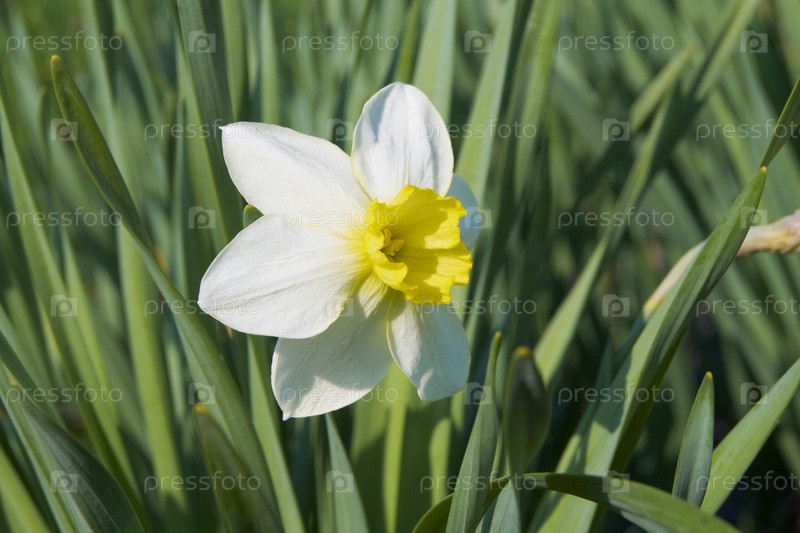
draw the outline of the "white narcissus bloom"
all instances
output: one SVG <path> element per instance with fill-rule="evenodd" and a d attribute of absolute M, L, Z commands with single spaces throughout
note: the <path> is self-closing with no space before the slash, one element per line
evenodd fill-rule
<path fill-rule="evenodd" d="M 272 387 L 285 418 L 317 415 L 349 405 L 373 390 L 395 361 L 426 400 L 442 399 L 465 387 L 469 368 L 469 345 L 460 319 L 448 306 L 452 285 L 467 285 L 472 264 L 469 248 L 476 240 L 478 229 L 467 225 L 466 208 L 474 208 L 476 200 L 463 178 L 453 175 L 453 154 L 449 133 L 440 115 L 424 94 L 413 86 L 395 82 L 376 93 L 365 105 L 354 131 L 351 158 L 332 143 L 278 126 L 240 122 L 223 127 L 223 152 L 231 177 L 244 198 L 264 215 L 239 233 L 210 266 L 201 283 L 199 301 L 201 308 L 229 327 L 245 333 L 278 337 L 272 365 Z"/>

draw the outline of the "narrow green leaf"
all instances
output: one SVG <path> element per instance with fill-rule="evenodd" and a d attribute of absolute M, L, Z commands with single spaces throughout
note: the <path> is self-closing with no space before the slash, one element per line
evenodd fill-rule
<path fill-rule="evenodd" d="M 714 396 L 713 381 L 711 373 L 706 373 L 698 392 L 690 412 L 683 438 L 677 464 L 672 493 L 677 497 L 684 499 L 699 507 L 703 500 L 705 489 L 699 481 L 708 476 L 710 471 L 713 446 L 714 408 Z"/>
<path fill-rule="evenodd" d="M 325 415 L 328 438 L 328 450 L 330 458 L 330 471 L 325 474 L 325 491 L 332 494 L 335 526 L 335 531 L 344 531 L 357 533 L 369 531 L 360 495 L 345 448 L 341 441 L 331 414 Z"/>
<path fill-rule="evenodd" d="M 519 505 L 514 483 L 508 483 L 501 491 L 494 504 L 491 522 L 489 529 L 489 533 L 503 533 L 521 531 L 521 521 Z"/>
<path fill-rule="evenodd" d="M 800 78 L 798 78 L 790 95 L 781 113 L 772 136 L 760 164 L 762 166 L 768 166 L 784 145 L 788 139 L 793 138 L 796 133 L 798 126 L 797 122 L 800 117 Z"/>
<path fill-rule="evenodd" d="M 724 521 L 699 509 L 664 491 L 630 480 L 628 475 L 615 472 L 608 472 L 603 476 L 573 475 L 544 473 L 494 479 L 487 493 L 489 503 L 493 501 L 507 485 L 516 483 L 526 490 L 542 490 L 571 495 L 605 506 L 646 530 L 659 532 L 694 531 L 735 532 L 734 528 Z M 452 494 L 429 510 L 416 525 L 413 533 L 432 533 L 442 531 L 453 501 Z"/>
<path fill-rule="evenodd" d="M 522 347 L 515 350 L 508 365 L 506 374 L 503 407 L 503 440 L 511 473 L 522 473 L 531 462 L 545 440 L 549 429 L 551 414 L 549 397 L 535 363 L 530 349 Z"/>
<path fill-rule="evenodd" d="M 468 397 L 480 401 L 477 414 L 460 468 L 453 496 L 453 503 L 447 523 L 447 533 L 472 531 L 478 523 L 483 513 L 498 440 L 498 420 L 494 389 L 496 364 L 501 342 L 501 334 L 497 332 L 490 349 L 490 355 L 483 387 L 479 390 L 474 388 L 466 390 Z"/>
<path fill-rule="evenodd" d="M 417 62 L 413 80 L 414 85 L 426 94 L 447 123 L 450 115 L 450 105 L 452 92 L 454 61 L 453 63 L 454 51 L 456 19 L 456 0 L 434 0 L 428 7 L 428 12 L 426 18 L 426 24 L 418 50 Z"/>
<path fill-rule="evenodd" d="M 57 56 L 53 56 L 51 62 L 51 72 L 56 94 L 62 114 L 74 141 L 76 147 L 96 186 L 110 206 L 120 215 L 123 224 L 143 243 L 149 243 L 145 228 L 131 196 L 98 126 L 81 93 L 62 60 Z"/>
<path fill-rule="evenodd" d="M 266 484 L 271 488 L 270 480 L 263 480 L 252 474 L 243 463 L 222 431 L 214 421 L 205 407 L 199 404 L 194 407 L 194 419 L 202 447 L 205 464 L 212 490 L 221 514 L 230 531 L 261 531 L 266 532 L 283 531 L 278 514 L 271 501 L 264 498 L 260 489 L 261 485 Z"/>
<path fill-rule="evenodd" d="M 474 99 L 468 122 L 472 126 L 480 125 L 487 126 L 497 120 L 504 88 L 517 6 L 517 0 L 508 0 L 502 8 L 498 25 L 492 37 L 491 50 L 483 59 L 484 64 L 478 87 Z M 477 135 L 465 137 L 457 158 L 456 173 L 462 176 L 470 185 L 478 200 L 478 205 L 483 205 L 485 188 L 490 164 L 493 145 L 492 139 Z M 466 44 L 471 44 L 466 36 Z"/>
<path fill-rule="evenodd" d="M 715 449 L 713 454 L 706 492 L 701 508 L 704 512 L 715 513 L 720 508 L 756 456 L 779 421 L 787 407 L 794 398 L 800 384 L 800 361 L 797 361 L 761 398 Z M 746 398 L 748 393 L 747 386 L 753 388 L 758 386 L 745 383 L 742 390 Z"/>

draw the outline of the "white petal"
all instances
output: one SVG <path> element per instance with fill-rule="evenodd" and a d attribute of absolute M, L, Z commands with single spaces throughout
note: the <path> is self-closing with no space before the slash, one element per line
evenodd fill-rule
<path fill-rule="evenodd" d="M 417 388 L 420 399 L 432 401 L 444 398 L 464 388 L 467 381 L 470 362 L 470 350 L 464 329 L 457 315 L 446 306 L 418 305 L 410 303 L 401 295 L 396 295 L 392 300 L 392 306 L 390 312 L 388 333 L 389 345 L 395 361 Z"/>
<path fill-rule="evenodd" d="M 468 183 L 460 175 L 455 174 L 447 194 L 458 199 L 467 212 L 466 215 L 459 220 L 460 236 L 462 241 L 468 249 L 472 249 L 479 236 L 481 228 L 490 220 L 488 212 L 479 209 L 477 200 Z"/>
<path fill-rule="evenodd" d="M 422 188 L 430 188 L 443 196 L 450 186 L 453 172 L 453 153 L 449 133 L 442 118 L 429 100 L 419 89 L 407 84 L 395 83 L 382 89 L 368 100 L 354 130 L 352 157 L 355 172 L 369 196 L 384 202 L 391 201 L 403 186 L 410 184 Z"/>
<path fill-rule="evenodd" d="M 325 140 L 305 135 L 283 127 L 265 124 L 241 122 L 223 127 L 223 153 L 231 178 L 248 203 L 256 207 L 263 213 L 283 214 L 289 225 L 310 224 L 317 220 L 331 218 L 337 213 L 348 212 L 368 206 L 370 202 L 353 173 L 349 157 L 335 145 Z"/>
<path fill-rule="evenodd" d="M 279 215 L 264 215 L 239 233 L 222 251 L 208 269 L 201 282 L 198 303 L 203 310 L 230 327 L 244 333 L 292 338 L 307 338 L 324 331 L 341 313 L 341 303 L 350 296 L 372 267 L 365 257 L 360 240 L 351 241 L 342 234 L 310 226 L 285 227 Z"/>
<path fill-rule="evenodd" d="M 370 392 L 386 374 L 392 362 L 386 336 L 386 327 L 389 304 L 386 285 L 371 275 L 354 295 L 342 314 L 324 333 L 309 339 L 297 340 L 279 339 L 274 353 L 272 367 L 272 387 L 277 401 L 284 414 L 284 418 L 312 416 L 332 411 L 353 403 Z"/>

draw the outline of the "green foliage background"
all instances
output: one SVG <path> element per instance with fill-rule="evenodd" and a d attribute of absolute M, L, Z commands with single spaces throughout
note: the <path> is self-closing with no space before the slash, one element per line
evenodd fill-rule
<path fill-rule="evenodd" d="M 741 1 L 440 0 L 420 1 L 152 0 L 5 0 L 0 6 L 0 158 L 0 387 L 4 412 L 0 422 L 0 531 L 142 530 L 433 531 L 553 531 L 621 528 L 630 522 L 650 530 L 787 529 L 797 527 L 800 443 L 798 287 L 799 258 L 764 254 L 733 261 L 750 223 L 763 224 L 790 214 L 800 206 L 795 80 L 800 72 L 800 7 L 795 0 Z M 457 167 L 479 197 L 483 225 L 470 286 L 458 294 L 473 351 L 472 377 L 464 393 L 426 404 L 396 367 L 367 400 L 325 417 L 283 421 L 268 385 L 273 340 L 232 333 L 198 311 L 195 301 L 200 279 L 215 255 L 241 229 L 243 202 L 224 169 L 218 126 L 240 119 L 276 123 L 349 147 L 352 127 L 369 95 L 392 81 L 412 82 L 427 94 L 450 126 Z M 660 307 L 643 311 L 644 303 L 685 251 L 709 238 L 697 260 Z M 203 486 L 216 476 L 239 480 L 235 487 Z M 587 215 L 621 216 L 622 223 L 590 223 Z M 591 389 L 623 396 L 611 401 L 592 399 Z M 497 302 L 516 302 L 519 312 L 504 313 Z"/>

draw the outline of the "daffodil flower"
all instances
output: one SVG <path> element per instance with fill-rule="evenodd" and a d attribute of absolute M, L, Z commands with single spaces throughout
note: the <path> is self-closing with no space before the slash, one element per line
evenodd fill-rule
<path fill-rule="evenodd" d="M 472 264 L 469 248 L 477 238 L 478 228 L 469 227 L 465 214 L 477 204 L 465 180 L 453 174 L 453 152 L 446 125 L 424 93 L 412 86 L 395 82 L 369 98 L 354 129 L 351 157 L 330 142 L 273 125 L 240 122 L 223 127 L 223 152 L 231 177 L 244 198 L 264 215 L 239 233 L 210 266 L 201 283 L 199 303 L 204 310 L 229 327 L 245 333 L 278 337 L 271 370 L 273 391 L 285 418 L 317 415 L 351 404 L 371 391 L 387 373 L 393 360 L 413 383 L 423 401 L 442 399 L 465 387 L 469 368 L 469 345 L 459 317 L 448 308 L 453 285 L 467 285 Z"/>

